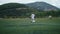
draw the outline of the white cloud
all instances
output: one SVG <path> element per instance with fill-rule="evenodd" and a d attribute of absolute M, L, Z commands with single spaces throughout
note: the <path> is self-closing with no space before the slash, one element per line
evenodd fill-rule
<path fill-rule="evenodd" d="M 46 0 L 48 1 L 44 1 L 51 4 L 60 8 L 60 0 Z"/>

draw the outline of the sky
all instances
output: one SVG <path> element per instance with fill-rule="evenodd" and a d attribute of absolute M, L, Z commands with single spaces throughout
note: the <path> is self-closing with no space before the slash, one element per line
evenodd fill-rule
<path fill-rule="evenodd" d="M 0 5 L 7 3 L 12 3 L 10 2 L 15 3 L 23 3 L 23 4 L 36 2 L 46 2 L 59 8 L 60 8 L 60 0 L 0 0 Z"/>

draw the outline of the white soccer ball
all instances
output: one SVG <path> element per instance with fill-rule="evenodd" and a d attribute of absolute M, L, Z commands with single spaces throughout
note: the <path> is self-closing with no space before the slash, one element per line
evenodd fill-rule
<path fill-rule="evenodd" d="M 31 21 L 34 22 L 35 22 L 35 20 Z"/>

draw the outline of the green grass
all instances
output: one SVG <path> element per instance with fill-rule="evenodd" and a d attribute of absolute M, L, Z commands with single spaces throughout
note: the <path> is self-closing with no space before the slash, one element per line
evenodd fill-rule
<path fill-rule="evenodd" d="M 37 21 L 34 23 L 33 22 L 32 24 L 31 19 L 27 18 L 19 18 L 15 19 L 0 19 L 0 34 L 60 34 L 60 18 L 54 18 L 50 19 L 46 18 L 38 18 L 34 19 Z"/>

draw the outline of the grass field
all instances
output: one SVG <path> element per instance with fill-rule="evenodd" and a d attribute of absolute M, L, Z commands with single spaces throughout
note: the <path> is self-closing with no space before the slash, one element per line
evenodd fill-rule
<path fill-rule="evenodd" d="M 46 18 L 38 18 L 34 19 L 37 21 L 34 23 L 33 22 L 32 24 L 31 19 L 27 18 L 18 18 L 14 19 L 0 19 L 0 34 L 60 34 L 60 18 L 54 18 L 50 19 Z"/>

